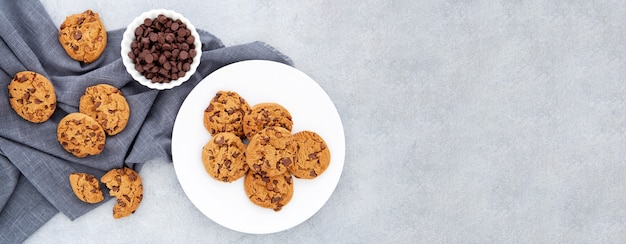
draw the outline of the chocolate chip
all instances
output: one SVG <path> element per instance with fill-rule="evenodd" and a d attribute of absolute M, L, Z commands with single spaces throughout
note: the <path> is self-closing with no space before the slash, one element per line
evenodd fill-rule
<path fill-rule="evenodd" d="M 317 173 L 313 170 L 311 170 L 309 175 L 312 177 L 316 177 L 317 175 Z"/>
<path fill-rule="evenodd" d="M 205 112 L 211 112 L 214 108 L 212 103 L 210 104 L 209 105 L 205 110 Z"/>
<path fill-rule="evenodd" d="M 28 79 L 29 78 L 24 75 L 23 75 L 19 77 L 18 82 L 22 83 L 23 82 L 27 81 Z"/>
<path fill-rule="evenodd" d="M 222 145 L 224 144 L 224 138 L 222 135 L 220 138 L 215 140 L 215 142 L 216 144 L 221 146 Z"/>
<path fill-rule="evenodd" d="M 317 153 L 312 153 L 308 155 L 308 158 L 312 160 L 319 158 L 317 157 Z"/>
<path fill-rule="evenodd" d="M 135 181 L 137 178 L 137 176 L 133 173 L 129 174 L 128 176 L 131 181 Z"/>
<path fill-rule="evenodd" d="M 82 37 L 82 32 L 80 30 L 76 30 L 73 35 L 73 38 L 76 40 L 80 40 Z"/>
<path fill-rule="evenodd" d="M 180 52 L 179 57 L 180 60 L 185 60 L 189 58 L 189 53 L 186 51 L 184 50 Z"/>
<path fill-rule="evenodd" d="M 282 158 L 280 162 L 286 167 L 292 163 L 292 160 L 290 158 L 286 157 L 287 158 Z"/>

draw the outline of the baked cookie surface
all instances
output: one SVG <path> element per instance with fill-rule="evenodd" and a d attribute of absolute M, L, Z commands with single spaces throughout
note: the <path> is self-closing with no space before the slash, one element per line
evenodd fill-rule
<path fill-rule="evenodd" d="M 272 176 L 279 175 L 287 171 L 289 165 L 295 162 L 296 144 L 293 140 L 291 133 L 287 129 L 280 127 L 269 127 L 260 131 L 250 140 L 246 150 L 246 161 L 252 171 L 261 172 L 266 176 Z"/>
<path fill-rule="evenodd" d="M 80 113 L 71 113 L 62 118 L 58 125 L 57 130 L 58 141 L 64 149 L 77 157 L 82 158 L 87 156 L 100 154 L 104 148 L 106 140 L 106 136 L 104 130 L 96 120 L 86 114 Z"/>
<path fill-rule="evenodd" d="M 101 177 L 101 181 L 109 188 L 109 195 L 117 198 L 117 202 L 113 209 L 113 217 L 116 219 L 128 216 L 134 213 L 139 206 L 143 198 L 143 190 L 142 181 L 138 173 L 131 169 L 126 167 L 111 170 Z"/>
<path fill-rule="evenodd" d="M 204 112 L 204 125 L 208 132 L 212 135 L 222 132 L 230 132 L 240 137 L 244 137 L 243 121 L 244 117 L 250 110 L 250 106 L 238 93 L 229 91 L 218 91 L 207 107 Z"/>
<path fill-rule="evenodd" d="M 244 132 L 247 138 L 250 139 L 257 133 L 263 129 L 272 126 L 284 128 L 291 132 L 293 125 L 292 117 L 288 110 L 282 106 L 276 103 L 260 103 L 255 105 L 254 105 L 244 118 L 243 125 Z"/>
<path fill-rule="evenodd" d="M 92 117 L 100 124 L 108 135 L 115 135 L 122 131 L 126 126 L 129 120 L 130 110 L 128 103 L 120 90 L 113 86 L 106 84 L 99 84 L 97 85 L 86 88 L 85 94 L 80 98 L 79 111 Z"/>
<path fill-rule="evenodd" d="M 101 202 L 104 198 L 102 193 L 100 189 L 100 184 L 98 180 L 92 175 L 84 173 L 71 173 L 69 176 L 69 181 L 73 191 L 78 198 L 82 201 L 88 203 L 96 203 Z"/>
<path fill-rule="evenodd" d="M 55 111 L 57 102 L 54 88 L 51 82 L 43 75 L 30 71 L 23 71 L 17 73 L 13 78 L 8 86 L 9 98 L 10 105 L 19 116 L 30 122 L 39 123 L 47 121 Z"/>
<path fill-rule="evenodd" d="M 292 199 L 294 190 L 292 176 L 287 172 L 271 177 L 262 175 L 262 173 L 250 171 L 244 179 L 244 189 L 251 202 L 259 206 L 272 209 L 275 211 L 279 211 Z"/>
<path fill-rule="evenodd" d="M 312 179 L 323 173 L 328 167 L 330 163 L 330 152 L 323 138 L 316 133 L 311 131 L 302 131 L 293 135 L 293 138 L 296 144 L 296 157 L 295 162 L 288 167 L 289 172 L 298 178 L 308 179 Z"/>
<path fill-rule="evenodd" d="M 215 179 L 225 182 L 231 182 L 244 176 L 248 170 L 249 167 L 245 159 L 245 146 L 239 137 L 232 133 L 226 132 L 216 134 L 209 142 L 204 145 L 202 152 L 202 160 L 207 173 Z"/>
<path fill-rule="evenodd" d="M 86 63 L 90 63 L 96 60 L 104 52 L 107 42 L 107 35 L 106 30 L 98 14 L 90 10 L 86 10 L 85 12 L 68 16 L 60 26 L 60 29 L 58 33 L 59 42 L 72 59 Z"/>

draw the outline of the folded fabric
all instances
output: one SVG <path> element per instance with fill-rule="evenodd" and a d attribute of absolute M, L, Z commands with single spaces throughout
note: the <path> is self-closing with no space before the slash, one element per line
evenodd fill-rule
<path fill-rule="evenodd" d="M 106 49 L 100 58 L 89 64 L 75 61 L 68 56 L 58 42 L 58 28 L 52 21 L 40 2 L 33 0 L 14 1 L 0 0 L 0 22 L 4 23 L 0 29 L 0 87 L 4 87 L 0 93 L 0 243 L 11 243 L 23 241 L 59 211 L 73 220 L 98 206 L 84 203 L 74 196 L 68 181 L 68 175 L 72 172 L 85 172 L 100 177 L 109 169 L 121 167 L 125 164 L 133 168 L 154 158 L 171 159 L 170 143 L 173 124 L 178 110 L 187 95 L 199 81 L 215 70 L 228 64 L 243 60 L 262 59 L 292 64 L 291 60 L 267 44 L 258 42 L 235 46 L 225 47 L 218 38 L 205 31 L 199 30 L 202 47 L 201 63 L 195 75 L 181 86 L 162 91 L 152 90 L 135 82 L 125 69 L 120 56 L 120 43 L 124 29 L 109 31 Z M 59 144 L 56 131 L 58 123 L 66 114 L 78 111 L 78 103 L 86 88 L 101 83 L 109 84 L 121 89 L 129 104 L 131 112 L 127 127 L 119 134 L 107 137 L 105 148 L 101 154 L 78 159 L 64 150 Z M 53 83 L 57 97 L 57 108 L 50 120 L 39 124 L 31 123 L 18 116 L 9 103 L 7 87 L 16 72 L 30 70 L 44 75 Z"/>

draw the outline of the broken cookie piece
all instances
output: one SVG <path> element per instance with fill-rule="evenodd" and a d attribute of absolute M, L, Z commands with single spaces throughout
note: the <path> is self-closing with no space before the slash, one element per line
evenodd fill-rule
<path fill-rule="evenodd" d="M 97 179 L 92 175 L 84 173 L 71 173 L 69 176 L 69 181 L 73 191 L 78 198 L 82 201 L 88 203 L 96 203 L 101 202 L 104 198 L 102 193 L 100 189 L 100 185 Z"/>
<path fill-rule="evenodd" d="M 113 217 L 116 219 L 128 216 L 134 213 L 141 203 L 143 196 L 143 190 L 142 181 L 138 173 L 131 169 L 126 167 L 117 169 L 113 169 L 107 172 L 100 180 L 109 188 L 109 195 L 117 198 L 117 202 L 113 209 Z"/>

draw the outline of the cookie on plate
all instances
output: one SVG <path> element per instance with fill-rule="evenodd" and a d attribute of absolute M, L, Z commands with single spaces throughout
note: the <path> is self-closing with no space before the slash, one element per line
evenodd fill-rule
<path fill-rule="evenodd" d="M 202 161 L 207 172 L 211 176 L 215 179 L 225 182 L 232 182 L 244 176 L 248 170 L 249 167 L 245 159 L 245 146 L 239 137 L 232 133 L 226 132 L 216 134 L 211 140 L 204 145 L 202 151 Z"/>
<path fill-rule="evenodd" d="M 51 117 L 55 110 L 57 105 L 55 90 L 51 82 L 44 76 L 35 72 L 29 71 L 23 71 L 16 74 L 8 86 L 9 100 L 11 106 L 19 116 L 30 122 L 37 123 L 45 122 Z"/>
<path fill-rule="evenodd" d="M 296 157 L 295 162 L 288 167 L 290 173 L 299 178 L 308 179 L 312 179 L 323 173 L 328 168 L 330 161 L 330 152 L 323 138 L 316 133 L 311 131 L 302 131 L 293 135 L 293 138 L 296 144 Z"/>
<path fill-rule="evenodd" d="M 100 184 L 98 180 L 92 175 L 84 173 L 71 173 L 69 176 L 69 181 L 73 191 L 78 198 L 82 201 L 88 203 L 96 203 L 101 202 L 104 198 L 102 193 L 100 189 Z"/>
<path fill-rule="evenodd" d="M 130 110 L 128 103 L 120 90 L 113 86 L 106 84 L 98 84 L 98 85 L 87 87 L 84 95 L 80 98 L 79 111 L 92 117 L 102 126 L 107 134 L 111 136 L 119 133 L 125 128 L 129 120 Z"/>
<path fill-rule="evenodd" d="M 244 117 L 250 110 L 250 106 L 238 93 L 229 91 L 218 91 L 204 111 L 204 125 L 208 132 L 212 135 L 222 132 L 230 132 L 240 137 L 244 137 L 243 122 Z"/>
<path fill-rule="evenodd" d="M 104 148 L 106 140 L 106 135 L 103 129 L 97 121 L 86 114 L 74 112 L 67 115 L 59 122 L 57 129 L 58 140 L 64 149 L 77 157 L 82 158 L 87 156 L 100 154 Z"/>
<path fill-rule="evenodd" d="M 244 132 L 247 138 L 250 139 L 257 133 L 263 129 L 271 126 L 275 126 L 284 128 L 291 132 L 293 125 L 292 117 L 288 110 L 279 104 L 275 103 L 261 103 L 254 105 L 244 118 L 243 125 Z"/>
<path fill-rule="evenodd" d="M 246 161 L 252 171 L 261 172 L 266 176 L 272 176 L 279 175 L 287 171 L 289 165 L 295 162 L 296 144 L 293 140 L 291 133 L 287 129 L 280 127 L 269 127 L 262 130 L 258 133 L 250 140 L 246 150 Z"/>
<path fill-rule="evenodd" d="M 143 198 L 143 190 L 142 181 L 138 173 L 131 169 L 126 167 L 121 168 L 112 169 L 103 176 L 102 175 L 101 180 L 109 190 L 109 195 L 117 198 L 117 202 L 113 209 L 113 217 L 116 219 L 128 216 L 134 213 L 139 206 Z"/>
<path fill-rule="evenodd" d="M 293 192 L 294 190 L 292 176 L 287 172 L 272 177 L 264 176 L 262 173 L 250 171 L 244 179 L 244 189 L 250 201 L 259 206 L 272 209 L 275 211 L 280 211 L 282 207 L 289 203 L 293 196 Z"/>
<path fill-rule="evenodd" d="M 86 63 L 90 63 L 98 59 L 105 49 L 107 42 L 107 35 L 105 27 L 99 17 L 99 15 L 91 10 L 87 10 L 82 13 L 68 16 L 60 26 L 60 29 L 58 33 L 59 42 L 72 59 Z"/>

